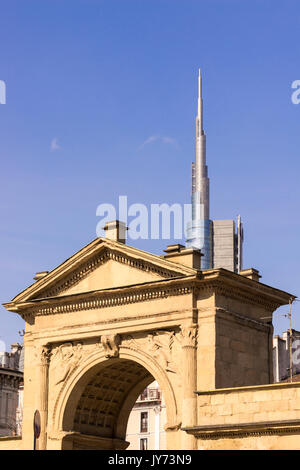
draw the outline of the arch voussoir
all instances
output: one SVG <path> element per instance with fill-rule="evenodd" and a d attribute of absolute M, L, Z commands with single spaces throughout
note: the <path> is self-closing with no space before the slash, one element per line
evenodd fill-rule
<path fill-rule="evenodd" d="M 52 415 L 51 429 L 48 435 L 49 439 L 56 440 L 62 435 L 61 442 L 67 442 L 84 437 L 85 441 L 90 436 L 91 445 L 102 445 L 111 448 L 121 447 L 125 448 L 125 437 L 128 418 L 131 410 L 138 396 L 146 386 L 154 380 L 158 382 L 164 395 L 168 423 L 176 424 L 178 422 L 176 394 L 167 373 L 154 357 L 146 352 L 126 346 L 119 346 L 118 356 L 108 358 L 103 350 L 98 347 L 80 362 L 69 375 L 62 385 L 57 396 Z"/>

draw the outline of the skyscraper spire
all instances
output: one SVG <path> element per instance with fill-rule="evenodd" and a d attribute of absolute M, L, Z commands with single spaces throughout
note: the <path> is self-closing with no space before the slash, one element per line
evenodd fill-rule
<path fill-rule="evenodd" d="M 192 166 L 192 221 L 188 226 L 187 241 L 187 245 L 201 249 L 204 256 L 202 263 L 206 269 L 210 268 L 212 263 L 211 256 L 211 233 L 209 215 L 209 183 L 208 172 L 206 164 L 206 137 L 203 128 L 203 112 L 202 89 L 202 78 L 200 69 L 199 68 L 198 79 L 198 99 L 197 114 L 195 122 L 195 162 Z"/>
<path fill-rule="evenodd" d="M 199 67 L 198 78 L 198 112 L 197 114 L 200 120 L 200 129 L 203 130 L 202 111 L 203 111 L 202 100 L 202 82 L 201 71 Z"/>
<path fill-rule="evenodd" d="M 242 268 L 242 257 L 243 231 L 240 216 L 238 218 L 238 226 L 237 233 L 235 233 L 235 224 L 233 220 L 210 220 L 209 195 L 209 186 L 208 169 L 206 163 L 206 138 L 203 125 L 202 75 L 199 68 L 198 79 L 198 94 L 197 113 L 195 121 L 195 160 L 192 164 L 192 219 L 187 225 L 187 236 L 186 245 L 190 248 L 200 249 L 203 256 L 201 260 L 201 269 L 208 269 L 222 267 L 239 273 Z"/>
<path fill-rule="evenodd" d="M 199 68 L 198 85 L 198 106 L 195 127 L 196 127 L 195 132 L 195 192 L 198 193 L 195 202 L 199 207 L 194 207 L 193 219 L 209 220 L 209 185 L 208 172 L 206 164 L 206 137 L 203 128 L 203 112 L 202 89 L 202 81 L 201 72 Z"/>

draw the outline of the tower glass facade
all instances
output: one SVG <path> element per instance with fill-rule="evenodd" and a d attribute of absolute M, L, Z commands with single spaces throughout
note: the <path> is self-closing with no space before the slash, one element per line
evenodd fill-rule
<path fill-rule="evenodd" d="M 220 221 L 210 220 L 209 211 L 209 186 L 208 169 L 206 163 L 206 138 L 203 127 L 202 77 L 199 69 L 198 84 L 198 105 L 195 130 L 195 160 L 192 164 L 192 219 L 187 225 L 187 234 L 186 247 L 191 248 L 200 249 L 202 254 L 201 263 L 201 269 L 224 268 L 232 271 L 239 272 L 242 268 L 242 254 L 243 230 L 240 216 L 238 216 L 237 227 L 237 233 L 235 233 L 235 224 L 233 220 L 224 220 Z"/>

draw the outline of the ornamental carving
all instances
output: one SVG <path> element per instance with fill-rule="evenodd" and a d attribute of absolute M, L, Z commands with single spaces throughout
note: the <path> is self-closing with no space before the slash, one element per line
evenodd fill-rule
<path fill-rule="evenodd" d="M 193 347 L 195 348 L 197 344 L 197 327 L 195 326 L 183 326 L 181 327 L 180 338 L 182 347 Z"/>
<path fill-rule="evenodd" d="M 119 355 L 119 346 L 121 342 L 121 337 L 117 334 L 113 334 L 115 335 L 102 335 L 101 338 L 100 342 L 104 349 L 105 357 L 108 358 L 118 357 Z"/>
<path fill-rule="evenodd" d="M 182 424 L 182 422 L 180 421 L 172 423 L 167 422 L 164 426 L 164 429 L 166 432 L 171 431 L 176 431 L 180 429 Z"/>
<path fill-rule="evenodd" d="M 131 335 L 125 335 L 122 341 L 122 346 L 135 350 L 144 352 L 148 354 L 159 363 L 164 370 L 171 373 L 176 373 L 180 378 L 181 370 L 181 349 L 180 334 L 175 331 L 159 330 L 150 333 L 146 336 L 140 337 L 134 337 Z"/>
<path fill-rule="evenodd" d="M 57 385 L 63 382 L 69 377 L 71 373 L 78 365 L 82 357 L 82 343 L 77 343 L 75 346 L 72 342 L 62 344 L 56 348 L 53 354 L 53 361 L 55 362 L 55 366 L 53 370 L 54 376 L 54 385 Z"/>
<path fill-rule="evenodd" d="M 77 284 L 83 279 L 97 268 L 112 259 L 120 263 L 128 265 L 141 270 L 154 273 L 164 278 L 176 277 L 179 273 L 166 268 L 160 267 L 152 263 L 137 259 L 123 253 L 111 249 L 107 249 L 91 258 L 76 269 L 72 273 L 69 277 L 65 277 L 63 280 L 58 281 L 54 286 L 39 293 L 39 296 L 48 297 L 53 297 L 58 295 Z"/>
<path fill-rule="evenodd" d="M 174 330 L 173 332 L 166 331 L 161 332 L 155 332 L 147 336 L 146 351 L 155 359 L 159 362 L 166 371 L 171 372 L 176 372 L 176 367 L 174 363 L 172 355 L 175 336 Z"/>
<path fill-rule="evenodd" d="M 104 308 L 124 305 L 148 301 L 156 299 L 163 299 L 172 296 L 191 294 L 193 289 L 189 286 L 172 286 L 174 287 L 140 288 L 130 289 L 130 292 L 119 293 L 111 292 L 112 293 L 100 292 L 95 295 L 86 297 L 82 300 L 73 301 L 63 299 L 58 301 L 57 299 L 53 305 L 41 306 L 35 309 L 31 309 L 31 313 L 38 316 L 45 315 L 61 314 L 65 313 Z"/>
<path fill-rule="evenodd" d="M 51 348 L 48 346 L 43 346 L 41 351 L 40 358 L 41 365 L 45 366 L 49 365 L 52 354 Z"/>

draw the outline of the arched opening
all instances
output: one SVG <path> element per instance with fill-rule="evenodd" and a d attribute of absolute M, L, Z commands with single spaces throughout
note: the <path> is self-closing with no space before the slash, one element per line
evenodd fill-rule
<path fill-rule="evenodd" d="M 63 429 L 67 434 L 63 440 L 62 447 L 66 449 L 125 449 L 130 443 L 125 439 L 128 420 L 131 411 L 137 399 L 148 385 L 154 381 L 155 377 L 141 364 L 133 360 L 121 358 L 112 358 L 93 366 L 78 380 L 68 398 L 63 416 Z"/>
<path fill-rule="evenodd" d="M 157 381 L 155 381 L 148 385 L 139 396 L 132 409 L 129 416 L 126 433 L 126 440 L 130 443 L 127 450 L 165 450 L 167 442 L 166 443 L 167 437 L 165 427 L 167 423 L 166 408 L 164 397 Z"/>

